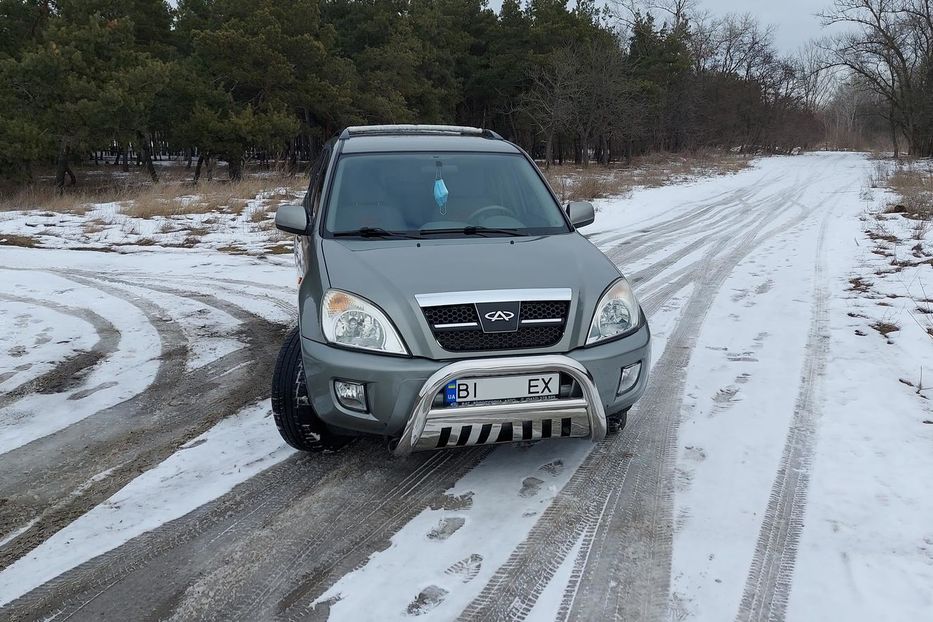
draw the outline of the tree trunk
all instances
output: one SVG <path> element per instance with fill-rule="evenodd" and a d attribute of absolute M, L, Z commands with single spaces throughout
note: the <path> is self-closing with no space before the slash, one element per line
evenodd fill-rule
<path fill-rule="evenodd" d="M 291 141 L 288 163 L 288 173 L 290 177 L 297 173 L 299 168 L 298 164 L 299 146 L 299 141 L 297 136 Z"/>
<path fill-rule="evenodd" d="M 68 145 L 67 138 L 63 137 L 60 142 L 60 146 L 57 160 L 56 175 L 56 187 L 59 194 L 64 194 L 65 180 L 66 173 L 69 171 L 68 162 Z"/>
<path fill-rule="evenodd" d="M 192 164 L 192 157 L 193 159 L 192 149 L 186 147 L 185 152 L 186 164 L 185 166 L 186 170 L 191 168 Z"/>
<path fill-rule="evenodd" d="M 199 155 L 195 169 L 193 183 L 197 184 L 200 178 L 201 174 L 202 166 L 205 159 L 203 154 L 199 154 Z"/>
<path fill-rule="evenodd" d="M 242 178 L 242 158 L 238 157 L 233 157 L 228 160 L 228 173 L 230 181 L 240 181 Z"/>
<path fill-rule="evenodd" d="M 159 184 L 159 177 L 152 161 L 151 144 L 149 137 L 145 135 L 141 132 L 137 132 L 137 137 L 139 141 L 142 154 L 142 160 L 151 179 L 154 184 Z"/>
<path fill-rule="evenodd" d="M 549 131 L 547 135 L 545 149 L 545 165 L 546 169 L 550 169 L 550 168 L 553 163 L 553 131 Z"/>
<path fill-rule="evenodd" d="M 123 157 L 122 172 L 129 172 L 129 166 L 128 162 L 129 154 L 129 146 L 125 144 L 122 149 L 123 153 Z"/>
<path fill-rule="evenodd" d="M 899 159 L 899 145 L 897 133 L 897 127 L 892 115 L 890 126 L 891 136 L 894 154 L 894 159 L 897 160 Z"/>

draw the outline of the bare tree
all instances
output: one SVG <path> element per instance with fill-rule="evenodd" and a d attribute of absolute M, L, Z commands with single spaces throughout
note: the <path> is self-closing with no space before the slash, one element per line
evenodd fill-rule
<path fill-rule="evenodd" d="M 812 111 L 818 111 L 826 105 L 833 92 L 837 77 L 835 72 L 828 61 L 826 51 L 816 43 L 811 41 L 801 47 L 794 60 L 797 76 L 797 84 L 800 96 L 805 106 Z"/>
<path fill-rule="evenodd" d="M 531 87 L 523 95 L 520 107 L 533 122 L 545 139 L 545 167 L 550 167 L 553 162 L 553 147 L 555 135 L 569 125 L 580 84 L 577 76 L 579 64 L 576 53 L 573 49 L 567 47 L 556 50 L 550 54 L 546 62 L 531 75 Z"/>
<path fill-rule="evenodd" d="M 580 46 L 577 52 L 579 64 L 574 74 L 574 96 L 571 123 L 579 142 L 583 166 L 588 166 L 590 151 L 599 139 L 599 152 L 602 163 L 607 163 L 612 130 L 619 116 L 626 115 L 625 94 L 624 56 L 618 45 L 607 47 L 595 39 Z"/>
<path fill-rule="evenodd" d="M 910 155 L 933 156 L 933 127 L 929 118 L 933 91 L 930 76 L 933 66 L 933 0 L 835 0 L 833 8 L 821 15 L 825 25 L 843 24 L 849 27 L 846 32 L 835 37 L 825 48 L 830 53 L 832 64 L 845 67 L 861 78 L 868 87 L 888 103 L 888 116 L 896 153 L 897 137 L 900 133 L 906 138 Z"/>

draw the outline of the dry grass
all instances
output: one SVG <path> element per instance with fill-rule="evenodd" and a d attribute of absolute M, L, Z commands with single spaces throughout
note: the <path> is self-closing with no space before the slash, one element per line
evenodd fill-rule
<path fill-rule="evenodd" d="M 229 244 L 217 248 L 218 251 L 230 254 L 239 255 L 243 255 L 249 253 L 246 249 L 240 246 L 233 244 Z"/>
<path fill-rule="evenodd" d="M 897 167 L 887 180 L 888 187 L 901 196 L 901 202 L 885 210 L 889 213 L 900 213 L 906 217 L 926 221 L 933 220 L 933 164 L 924 168 L 917 164 Z"/>
<path fill-rule="evenodd" d="M 8 196 L 0 196 L 0 211 L 25 210 L 35 210 L 40 209 L 51 212 L 60 213 L 85 214 L 90 208 L 90 203 L 111 201 L 117 195 L 116 191 L 111 195 L 104 195 L 94 192 L 76 192 L 59 195 L 54 189 L 42 187 L 28 186 Z"/>
<path fill-rule="evenodd" d="M 590 200 L 612 196 L 624 196 L 636 187 L 661 187 L 681 178 L 700 175 L 717 175 L 737 172 L 749 166 L 750 159 L 746 156 L 717 151 L 705 151 L 694 154 L 657 153 L 635 158 L 624 165 L 613 164 L 607 167 L 595 164 L 585 168 L 572 165 L 554 166 L 544 172 L 549 183 L 561 201 Z"/>
<path fill-rule="evenodd" d="M 83 224 L 82 227 L 83 232 L 87 235 L 92 235 L 97 234 L 102 232 L 106 229 L 106 225 L 96 221 L 96 218 L 95 221 L 90 221 Z"/>
<path fill-rule="evenodd" d="M 40 178 L 36 184 L 18 189 L 10 193 L 0 193 L 0 211 L 23 210 L 44 210 L 49 212 L 83 214 L 95 203 L 117 202 L 123 204 L 128 215 L 144 218 L 206 212 L 214 210 L 240 214 L 246 209 L 248 200 L 262 194 L 273 200 L 288 199 L 306 188 L 307 179 L 304 175 L 288 176 L 284 174 L 263 172 L 247 173 L 240 182 L 230 182 L 225 180 L 201 181 L 196 185 L 191 182 L 191 172 L 183 167 L 159 167 L 161 183 L 153 184 L 139 171 L 134 169 L 127 175 L 108 166 L 77 171 L 79 186 L 66 188 L 64 195 L 59 195 L 49 177 Z"/>
<path fill-rule="evenodd" d="M 850 285 L 849 289 L 863 293 L 866 293 L 870 291 L 872 283 L 865 281 L 863 277 L 854 277 L 849 280 Z"/>
<path fill-rule="evenodd" d="M 274 213 L 281 201 L 277 200 L 255 209 L 250 213 L 249 218 L 250 222 L 257 224 L 267 221 L 274 217 Z"/>
<path fill-rule="evenodd" d="M 266 253 L 273 254 L 291 254 L 294 249 L 294 244 L 290 241 L 282 242 L 269 246 L 264 249 Z"/>
<path fill-rule="evenodd" d="M 878 321 L 870 325 L 871 327 L 882 335 L 886 337 L 891 333 L 899 331 L 900 327 L 896 324 L 891 322 L 882 321 Z"/>
<path fill-rule="evenodd" d="M 0 234 L 0 245 L 17 246 L 21 247 L 32 248 L 37 246 L 36 240 L 32 236 L 27 236 L 11 234 Z"/>
<path fill-rule="evenodd" d="M 214 211 L 241 215 L 246 208 L 249 200 L 261 195 L 265 197 L 291 197 L 301 182 L 295 178 L 273 177 L 250 177 L 238 182 L 205 182 L 197 185 L 163 184 L 156 185 L 138 193 L 126 206 L 123 211 L 127 215 L 142 218 L 165 217 Z"/>

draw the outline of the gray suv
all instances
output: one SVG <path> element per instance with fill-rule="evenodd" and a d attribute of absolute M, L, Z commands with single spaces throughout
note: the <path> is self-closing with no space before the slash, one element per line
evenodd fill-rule
<path fill-rule="evenodd" d="M 575 229 L 594 221 L 593 205 L 574 201 L 564 209 L 531 158 L 523 150 L 489 130 L 449 126 L 393 125 L 348 128 L 328 143 L 312 169 L 309 189 L 302 205 L 281 205 L 274 218 L 278 229 L 298 235 L 296 257 L 299 273 L 299 326 L 288 333 L 274 370 L 272 404 L 277 427 L 288 444 L 305 452 L 334 448 L 361 434 L 384 436 L 396 456 L 431 449 L 567 437 L 589 437 L 595 441 L 624 427 L 628 410 L 644 391 L 649 369 L 650 331 L 631 287 L 615 265 Z"/>

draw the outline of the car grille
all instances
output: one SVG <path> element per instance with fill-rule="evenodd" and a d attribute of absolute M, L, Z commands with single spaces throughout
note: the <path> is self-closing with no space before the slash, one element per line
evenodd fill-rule
<path fill-rule="evenodd" d="M 457 352 L 505 350 L 547 347 L 558 343 L 564 334 L 569 308 L 569 301 L 527 301 L 521 303 L 518 329 L 512 332 L 486 333 L 481 327 L 475 306 L 471 304 L 464 304 L 424 307 L 423 312 L 438 342 L 445 350 Z"/>

